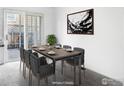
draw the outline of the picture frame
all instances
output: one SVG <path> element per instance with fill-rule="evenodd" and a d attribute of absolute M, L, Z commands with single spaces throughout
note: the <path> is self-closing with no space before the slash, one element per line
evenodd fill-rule
<path fill-rule="evenodd" d="M 94 33 L 94 9 L 90 9 L 82 11 L 81 11 L 69 14 L 67 14 L 67 34 L 80 34 L 89 35 L 93 35 Z"/>

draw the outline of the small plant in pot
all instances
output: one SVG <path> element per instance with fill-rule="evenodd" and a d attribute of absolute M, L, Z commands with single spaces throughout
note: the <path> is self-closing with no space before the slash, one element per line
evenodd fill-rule
<path fill-rule="evenodd" d="M 57 41 L 56 36 L 53 34 L 49 35 L 48 35 L 47 39 L 47 43 L 51 46 L 55 45 Z"/>

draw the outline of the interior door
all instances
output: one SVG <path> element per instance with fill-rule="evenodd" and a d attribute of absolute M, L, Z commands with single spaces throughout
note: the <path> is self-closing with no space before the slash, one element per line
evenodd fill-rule
<path fill-rule="evenodd" d="M 24 27 L 25 29 L 24 24 L 24 16 L 25 16 L 24 12 L 9 10 L 4 10 L 4 46 L 5 44 L 4 51 L 4 63 L 6 62 L 10 62 L 19 61 L 20 59 L 19 49 L 20 47 L 24 47 Z"/>

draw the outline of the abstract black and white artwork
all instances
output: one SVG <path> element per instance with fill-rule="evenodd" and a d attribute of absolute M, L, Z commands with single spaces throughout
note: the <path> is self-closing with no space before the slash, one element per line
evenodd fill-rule
<path fill-rule="evenodd" d="M 89 10 L 82 11 L 70 14 L 67 15 L 67 33 L 70 34 L 82 34 L 93 35 L 94 33 L 94 26 L 93 22 L 94 18 L 93 20 L 94 10 L 93 9 L 89 9 Z"/>

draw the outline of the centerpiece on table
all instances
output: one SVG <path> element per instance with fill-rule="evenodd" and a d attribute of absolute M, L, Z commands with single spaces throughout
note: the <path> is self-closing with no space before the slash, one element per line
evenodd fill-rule
<path fill-rule="evenodd" d="M 55 35 L 53 34 L 51 34 L 47 36 L 47 42 L 49 45 L 49 49 L 52 49 L 56 43 L 57 41 L 57 39 Z"/>

